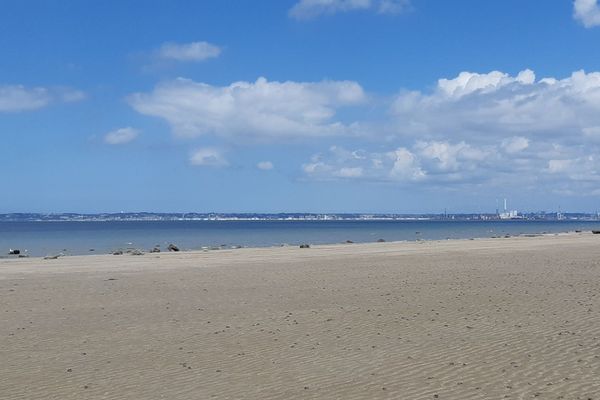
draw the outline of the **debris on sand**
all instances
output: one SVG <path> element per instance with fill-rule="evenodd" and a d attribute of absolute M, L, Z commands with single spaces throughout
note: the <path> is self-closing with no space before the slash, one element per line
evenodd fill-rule
<path fill-rule="evenodd" d="M 174 252 L 180 251 L 179 247 L 174 244 L 173 245 L 172 243 L 168 245 L 168 250 L 171 251 L 176 251 Z"/>
<path fill-rule="evenodd" d="M 310 245 L 308 244 L 302 244 L 298 247 L 303 248 L 310 248 Z"/>
<path fill-rule="evenodd" d="M 60 257 L 64 256 L 63 252 L 58 254 L 52 255 L 48 255 L 43 258 L 43 259 L 47 260 L 58 259 Z"/>
<path fill-rule="evenodd" d="M 18 255 L 20 254 L 20 250 L 18 249 L 9 249 L 9 250 L 8 254 L 11 255 Z"/>
<path fill-rule="evenodd" d="M 387 242 L 384 240 L 386 239 L 381 239 L 381 238 L 376 241 L 379 243 Z"/>

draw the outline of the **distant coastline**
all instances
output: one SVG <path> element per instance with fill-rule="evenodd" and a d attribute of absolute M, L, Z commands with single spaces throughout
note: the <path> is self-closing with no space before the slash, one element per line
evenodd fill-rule
<path fill-rule="evenodd" d="M 352 217 L 345 214 L 342 219 L 329 214 L 325 216 L 308 215 L 265 218 L 261 216 L 246 215 L 246 219 L 230 215 L 208 216 L 204 219 L 181 219 L 181 216 L 163 215 L 161 219 L 142 219 L 134 215 L 116 219 L 100 216 L 95 220 L 86 215 L 79 219 L 72 215 L 58 220 L 54 215 L 38 221 L 36 216 L 29 216 L 30 220 L 22 218 L 16 221 L 0 220 L 0 254 L 8 254 L 11 249 L 19 249 L 21 255 L 40 256 L 63 254 L 95 254 L 133 251 L 146 252 L 155 249 L 166 250 L 170 244 L 175 244 L 182 250 L 218 249 L 244 247 L 265 247 L 287 245 L 297 246 L 302 244 L 363 243 L 379 241 L 417 241 L 495 237 L 506 237 L 575 231 L 586 232 L 600 229 L 600 221 L 596 219 L 580 219 L 564 217 L 560 219 L 480 219 L 467 216 L 441 218 L 405 217 Z"/>
<path fill-rule="evenodd" d="M 0 222 L 44 222 L 57 222 L 76 221 L 85 222 L 92 221 L 96 222 L 107 221 L 388 221 L 477 221 L 520 220 L 543 221 L 561 221 L 565 220 L 580 221 L 595 221 L 600 220 L 600 213 L 561 213 L 540 211 L 509 214 L 499 213 L 463 213 L 413 214 L 385 213 L 198 213 L 194 212 L 186 213 L 123 212 L 119 213 L 8 213 L 0 214 Z"/>

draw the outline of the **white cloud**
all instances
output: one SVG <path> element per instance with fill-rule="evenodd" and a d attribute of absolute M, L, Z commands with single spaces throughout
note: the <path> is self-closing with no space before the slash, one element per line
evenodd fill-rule
<path fill-rule="evenodd" d="M 394 14 L 404 11 L 409 5 L 409 0 L 301 0 L 288 11 L 290 16 L 297 19 L 309 19 L 314 18 L 320 15 L 332 14 L 345 12 L 367 10 L 372 10 L 381 13 Z"/>
<path fill-rule="evenodd" d="M 585 131 L 600 125 L 600 73 L 579 71 L 564 79 L 546 78 L 536 81 L 533 71 L 525 70 L 514 77 L 498 71 L 482 74 L 463 72 L 453 79 L 440 79 L 436 88 L 429 95 L 418 91 L 399 93 L 392 107 L 392 114 L 396 117 L 395 128 L 400 135 L 417 137 L 444 138 L 451 136 L 456 139 L 488 141 L 504 139 L 517 136 L 529 139 L 537 137 L 560 140 L 569 137 L 582 136 Z"/>
<path fill-rule="evenodd" d="M 392 158 L 393 164 L 391 170 L 389 170 L 389 177 L 393 179 L 416 181 L 424 179 L 426 175 L 425 171 L 423 171 L 416 156 L 406 148 L 401 147 L 391 152 L 387 153 L 388 158 Z M 380 170 L 381 164 L 381 159 L 379 155 L 376 155 L 374 159 L 379 160 L 375 164 Z"/>
<path fill-rule="evenodd" d="M 204 148 L 199 148 L 193 152 L 190 158 L 190 164 L 197 166 L 222 167 L 228 166 L 230 164 L 224 156 L 221 150 L 215 148 L 209 147 Z"/>
<path fill-rule="evenodd" d="M 598 0 L 574 0 L 574 18 L 580 21 L 584 26 L 589 28 L 600 25 L 600 5 L 598 4 Z"/>
<path fill-rule="evenodd" d="M 72 102 L 81 100 L 85 97 L 83 92 L 67 88 L 50 88 L 38 87 L 30 88 L 20 85 L 5 85 L 0 87 L 0 112 L 19 112 L 39 109 L 47 106 L 52 103 L 61 102 Z"/>
<path fill-rule="evenodd" d="M 129 127 L 124 127 L 126 128 L 121 128 L 107 133 L 104 137 L 105 143 L 112 145 L 116 145 L 125 144 L 130 142 L 137 138 L 139 134 L 139 130 Z"/>
<path fill-rule="evenodd" d="M 360 167 L 341 167 L 338 172 L 337 170 L 337 175 L 342 178 L 355 178 L 363 176 L 363 169 Z"/>
<path fill-rule="evenodd" d="M 129 97 L 129 102 L 134 109 L 143 114 L 163 118 L 168 122 L 176 136 L 193 137 L 209 134 L 230 138 L 276 138 L 280 137 L 297 138 L 345 134 L 351 133 L 352 127 L 334 119 L 337 109 L 362 103 L 366 98 L 360 84 L 350 81 L 295 82 L 291 81 L 282 82 L 270 81 L 260 77 L 256 82 L 235 82 L 228 86 L 214 86 L 180 78 L 157 86 L 152 93 L 136 93 Z"/>
<path fill-rule="evenodd" d="M 372 152 L 361 150 L 351 151 L 335 146 L 324 153 L 315 155 L 302 168 L 306 177 L 315 180 L 358 180 L 427 187 L 448 190 L 459 188 L 466 190 L 482 188 L 496 192 L 518 187 L 522 190 L 533 190 L 538 192 L 585 195 L 598 195 L 600 182 L 600 165 L 597 147 L 581 146 L 566 146 L 542 142 L 527 142 L 527 153 L 522 150 L 513 152 L 506 151 L 504 143 L 477 145 L 464 142 L 434 141 L 415 141 L 412 146 L 391 147 L 386 150 Z M 360 158 L 351 155 L 360 154 Z"/>
<path fill-rule="evenodd" d="M 182 62 L 193 61 L 203 61 L 212 58 L 218 57 L 221 53 L 221 48 L 217 46 L 204 41 L 200 41 L 198 42 L 193 42 L 184 44 L 170 43 L 166 43 L 161 46 L 157 54 L 160 59 L 171 60 Z"/>
<path fill-rule="evenodd" d="M 501 146 L 507 153 L 511 154 L 515 154 L 524 150 L 529 146 L 529 140 L 524 137 L 510 137 L 512 138 L 507 138 L 503 140 Z"/>
<path fill-rule="evenodd" d="M 472 168 L 469 164 L 473 162 L 482 162 L 489 154 L 484 148 L 476 148 L 465 143 L 464 141 L 454 144 L 447 142 L 431 141 L 433 142 L 418 141 L 414 147 L 423 162 L 427 162 L 430 166 L 430 169 L 444 172 L 451 171 L 457 171 L 462 168 L 464 170 L 468 164 L 471 170 Z"/>
<path fill-rule="evenodd" d="M 468 72 L 461 72 L 455 79 L 440 79 L 438 82 L 438 87 L 440 91 L 450 97 L 459 98 L 463 96 L 474 92 L 487 93 L 492 92 L 504 86 L 514 83 L 520 83 L 526 85 L 534 83 L 535 79 L 535 75 L 533 71 L 529 70 L 523 70 L 515 77 L 510 77 L 508 74 L 497 71 L 493 71 L 487 74 L 483 74 Z"/>
<path fill-rule="evenodd" d="M 594 183 L 593 189 L 597 189 L 600 178 L 600 163 L 595 154 L 585 155 L 582 154 L 576 155 L 571 154 L 571 158 L 560 158 L 548 160 L 546 172 L 553 175 L 562 175 L 563 181 L 578 183 Z M 562 154 L 563 157 L 568 157 L 568 154 Z"/>
<path fill-rule="evenodd" d="M 272 170 L 274 167 L 273 163 L 269 161 L 262 161 L 258 163 L 257 164 L 257 168 L 261 170 Z"/>
<path fill-rule="evenodd" d="M 554 160 L 554 159 L 548 161 L 548 171 L 551 173 L 557 173 L 566 171 L 568 169 L 572 162 L 571 160 Z"/>
<path fill-rule="evenodd" d="M 308 177 L 319 180 L 354 179 L 381 181 L 397 181 L 416 182 L 426 178 L 426 172 L 422 169 L 417 155 L 406 148 L 402 147 L 393 150 L 380 153 L 374 152 L 367 152 L 363 150 L 350 151 L 338 146 L 332 146 L 326 154 L 318 154 L 313 156 L 310 162 L 303 165 L 302 169 Z"/>
<path fill-rule="evenodd" d="M 513 75 L 498 70 L 487 73 L 462 72 L 452 79 L 440 79 L 431 91 L 401 92 L 390 101 L 389 115 L 377 122 L 360 118 L 371 104 L 358 82 L 348 81 L 298 82 L 272 82 L 260 77 L 256 82 L 235 82 L 226 86 L 216 86 L 180 79 L 159 84 L 152 92 L 135 94 L 129 97 L 130 105 L 140 113 L 161 118 L 167 121 L 175 134 L 184 137 L 212 135 L 236 144 L 255 141 L 287 142 L 303 138 L 314 144 L 322 137 L 334 137 L 348 147 L 357 138 L 366 146 L 382 146 L 369 150 L 335 147 L 313 157 L 302 166 L 306 178 L 321 180 L 369 180 L 416 185 L 425 183 L 450 187 L 469 185 L 536 187 L 550 187 L 561 192 L 590 193 L 597 188 L 600 177 L 600 165 L 594 155 L 600 153 L 600 72 L 577 71 L 564 78 L 547 77 L 540 79 L 528 69 Z M 357 113 L 349 112 L 348 107 L 362 107 Z"/>

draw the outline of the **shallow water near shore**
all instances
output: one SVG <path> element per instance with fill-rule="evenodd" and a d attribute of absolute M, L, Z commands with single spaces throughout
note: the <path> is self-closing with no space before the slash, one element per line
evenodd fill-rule
<path fill-rule="evenodd" d="M 348 241 L 359 243 L 379 240 L 398 241 L 480 238 L 510 235 L 568 232 L 566 231 L 600 229 L 600 221 L 127 221 L 111 221 L 107 222 L 0 222 L 0 256 L 7 255 L 9 248 L 18 249 L 31 256 L 42 256 L 61 252 L 72 255 L 109 253 L 117 249 L 136 248 L 147 250 L 159 244 L 164 251 L 169 243 L 175 243 L 183 250 L 197 250 L 207 247 L 231 246 L 264 247 L 285 244 L 296 245 L 300 243 L 321 244 L 341 243 Z"/>

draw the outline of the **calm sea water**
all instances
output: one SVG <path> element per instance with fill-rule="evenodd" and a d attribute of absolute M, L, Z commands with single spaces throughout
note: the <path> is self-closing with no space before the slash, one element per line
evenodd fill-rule
<path fill-rule="evenodd" d="M 285 244 L 296 245 L 300 243 L 323 244 L 338 243 L 350 240 L 357 242 L 373 242 L 381 238 L 387 241 L 415 240 L 419 239 L 430 240 L 453 238 L 476 238 L 509 235 L 567 232 L 567 231 L 600 229 L 600 221 L 365 221 L 145 221 L 141 222 L 0 222 L 0 256 L 7 255 L 9 248 L 17 248 L 32 256 L 40 256 L 62 252 L 66 254 L 83 254 L 108 253 L 121 248 L 136 248 L 147 250 L 159 244 L 164 250 L 169 243 L 175 243 L 183 250 L 217 246 L 238 246 L 259 247 Z"/>

